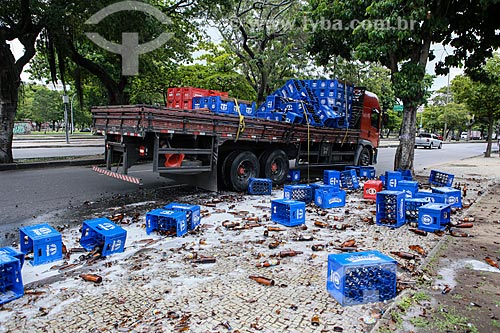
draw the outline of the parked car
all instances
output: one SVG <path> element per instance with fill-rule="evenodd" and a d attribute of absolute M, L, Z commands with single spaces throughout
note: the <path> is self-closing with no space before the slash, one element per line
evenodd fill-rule
<path fill-rule="evenodd" d="M 438 136 L 434 134 L 428 133 L 421 133 L 416 136 L 415 143 L 415 149 L 419 146 L 426 148 L 430 148 L 431 149 L 435 147 L 439 149 L 443 148 L 442 147 L 442 140 L 439 140 Z"/>
<path fill-rule="evenodd" d="M 89 128 L 84 128 L 79 131 L 81 132 L 91 132 L 91 129 Z"/>

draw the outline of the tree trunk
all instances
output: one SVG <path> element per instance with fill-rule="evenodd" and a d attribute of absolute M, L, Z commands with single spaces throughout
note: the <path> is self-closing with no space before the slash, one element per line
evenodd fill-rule
<path fill-rule="evenodd" d="M 412 170 L 413 168 L 414 151 L 415 137 L 416 121 L 416 117 L 417 107 L 405 107 L 402 121 L 401 130 L 400 143 L 397 149 L 394 162 L 394 170 L 402 169 L 403 170 Z"/>
<path fill-rule="evenodd" d="M 493 126 L 494 120 L 493 116 L 489 116 L 491 117 L 488 117 L 488 127 L 487 142 L 487 146 L 485 154 L 485 157 L 491 157 L 492 143 Z"/>
<path fill-rule="evenodd" d="M 0 163 L 13 163 L 12 148 L 13 130 L 15 115 L 16 115 L 18 99 L 18 92 L 20 84 L 20 74 L 17 69 L 14 57 L 10 49 L 10 47 L 5 40 L 0 40 Z"/>

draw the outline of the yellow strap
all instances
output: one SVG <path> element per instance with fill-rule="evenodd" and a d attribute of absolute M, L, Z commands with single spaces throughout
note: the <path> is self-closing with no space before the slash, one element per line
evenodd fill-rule
<path fill-rule="evenodd" d="M 237 133 L 236 138 L 236 142 L 239 138 L 240 134 L 244 132 L 245 130 L 245 126 L 244 117 L 241 113 L 239 105 L 237 100 L 235 98 L 234 100 L 236 109 L 239 115 L 239 124 Z"/>

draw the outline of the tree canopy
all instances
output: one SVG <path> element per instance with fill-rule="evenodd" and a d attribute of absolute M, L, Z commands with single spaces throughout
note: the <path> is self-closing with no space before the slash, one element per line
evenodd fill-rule
<path fill-rule="evenodd" d="M 446 73 L 450 66 L 464 65 L 467 71 L 475 71 L 500 43 L 500 38 L 496 32 L 499 26 L 496 16 L 500 8 L 500 3 L 494 0 L 454 1 L 415 1 L 410 4 L 406 1 L 398 0 L 351 1 L 343 0 L 333 2 L 325 0 L 309 0 L 308 15 L 311 21 L 308 28 L 311 32 L 309 50 L 316 55 L 320 63 L 325 64 L 330 62 L 334 56 L 341 56 L 347 60 L 377 61 L 390 70 L 395 96 L 403 102 L 404 110 L 400 141 L 395 160 L 394 168 L 412 169 L 413 163 L 417 108 L 425 102 L 430 84 L 424 73 L 428 60 L 435 58 L 430 48 L 431 43 L 440 43 L 453 46 L 456 50 L 437 65 L 437 72 L 441 74 Z M 325 21 L 330 24 L 318 24 Z"/>

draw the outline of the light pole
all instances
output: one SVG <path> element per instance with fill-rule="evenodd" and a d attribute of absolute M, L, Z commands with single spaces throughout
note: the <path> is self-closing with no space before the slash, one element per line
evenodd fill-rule
<path fill-rule="evenodd" d="M 65 128 L 66 142 L 68 144 L 70 143 L 69 139 L 68 126 L 68 110 L 69 98 L 67 95 L 63 95 L 64 111 Z"/>
<path fill-rule="evenodd" d="M 71 113 L 71 134 L 73 134 L 74 130 L 74 118 L 73 105 L 74 99 L 77 94 L 76 93 L 72 96 L 70 105 Z"/>

